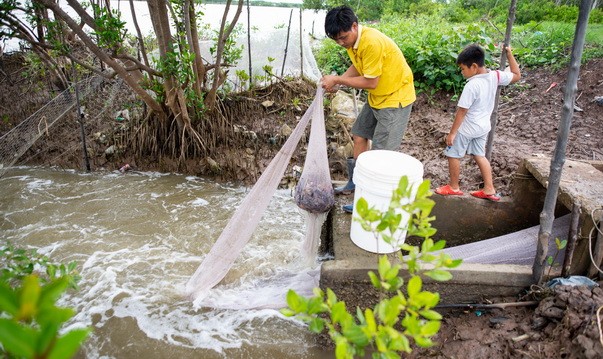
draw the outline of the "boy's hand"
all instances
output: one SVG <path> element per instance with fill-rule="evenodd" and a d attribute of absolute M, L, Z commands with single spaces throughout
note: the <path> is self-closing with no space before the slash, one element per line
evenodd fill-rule
<path fill-rule="evenodd" d="M 456 138 L 456 133 L 450 133 L 446 136 L 445 141 L 447 146 L 452 146 L 452 145 L 454 141 L 455 136 Z"/>

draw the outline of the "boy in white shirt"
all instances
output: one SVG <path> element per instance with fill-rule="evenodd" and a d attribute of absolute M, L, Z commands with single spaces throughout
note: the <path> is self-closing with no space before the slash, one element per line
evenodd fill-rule
<path fill-rule="evenodd" d="M 494 108 L 497 86 L 505 86 L 518 81 L 521 77 L 519 66 L 512 53 L 510 47 L 505 48 L 509 64 L 510 72 L 502 71 L 491 71 L 485 68 L 485 52 L 480 46 L 473 44 L 466 47 L 457 57 L 457 62 L 463 75 L 467 80 L 457 105 L 457 110 L 453 124 L 445 140 L 447 147 L 444 153 L 448 159 L 450 179 L 448 184 L 437 188 L 435 192 L 441 195 L 464 195 L 459 186 L 460 172 L 460 159 L 467 154 L 472 155 L 478 166 L 484 182 L 483 189 L 469 193 L 475 197 L 495 201 L 500 200 L 494 188 L 490 163 L 485 156 L 485 147 L 491 127 L 490 117 Z"/>

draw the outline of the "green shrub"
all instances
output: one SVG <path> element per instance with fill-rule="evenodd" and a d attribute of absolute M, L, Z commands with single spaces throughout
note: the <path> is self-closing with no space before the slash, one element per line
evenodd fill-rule
<path fill-rule="evenodd" d="M 423 290 L 423 275 L 438 281 L 445 281 L 453 278 L 447 269 L 459 266 L 462 260 L 452 260 L 448 255 L 441 253 L 433 253 L 444 248 L 445 241 L 434 242 L 430 237 L 437 231 L 429 224 L 434 218 L 429 216 L 434 204 L 430 197 L 430 182 L 426 180 L 416 188 L 410 185 L 405 175 L 399 182 L 398 188 L 394 190 L 388 210 L 382 211 L 370 207 L 364 198 L 360 198 L 356 204 L 357 217 L 353 219 L 360 222 L 364 229 L 373 233 L 377 239 L 380 233 L 385 242 L 396 245 L 396 232 L 400 229 L 406 229 L 409 236 L 418 236 L 424 239 L 420 247 L 403 244 L 397 246 L 407 253 L 407 256 L 398 251 L 398 262 L 393 264 L 389 260 L 387 255 L 379 256 L 378 273 L 370 272 L 368 274 L 373 286 L 382 293 L 382 299 L 372 308 L 356 308 L 355 316 L 348 312 L 345 301 L 340 301 L 332 290 L 327 287 L 326 292 L 316 287 L 313 298 L 305 298 L 290 290 L 287 295 L 288 308 L 282 310 L 283 315 L 296 317 L 309 325 L 309 330 L 315 333 L 327 332 L 335 344 L 335 353 L 337 358 L 364 357 L 367 350 L 373 351 L 373 358 L 399 358 L 399 353 L 412 351 L 411 338 L 419 347 L 429 347 L 433 345 L 431 338 L 439 331 L 442 317 L 434 310 L 440 299 L 439 294 Z M 411 277 L 406 281 L 400 276 L 403 264 Z M 417 194 L 413 202 L 408 200 L 415 189 Z M 402 216 L 402 212 L 409 213 L 409 217 Z"/>
<path fill-rule="evenodd" d="M 39 254 L 35 251 L 16 248 L 7 243 L 0 251 L 0 357 L 39 358 L 49 358 L 56 359 L 71 358 L 77 351 L 90 332 L 89 328 L 73 329 L 61 334 L 62 326 L 75 315 L 73 309 L 58 307 L 54 304 L 68 288 L 76 288 L 76 283 L 79 277 L 75 269 L 75 262 L 67 264 L 53 263 L 45 256 Z"/>

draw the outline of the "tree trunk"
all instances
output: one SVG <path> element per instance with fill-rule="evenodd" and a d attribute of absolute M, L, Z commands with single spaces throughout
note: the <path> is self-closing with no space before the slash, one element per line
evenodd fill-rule
<path fill-rule="evenodd" d="M 538 238 L 537 250 L 535 260 L 533 267 L 533 277 L 535 281 L 540 284 L 544 281 L 544 272 L 548 250 L 548 245 L 552 230 L 554 217 L 554 211 L 556 204 L 560 180 L 565 159 L 565 155 L 573 114 L 577 88 L 577 84 L 589 15 L 591 8 L 592 0 L 582 0 L 575 32 L 570 63 L 570 67 L 568 72 L 561 118 L 558 133 L 557 141 L 551 164 L 546 195 L 543 209 L 540 215 L 540 228 Z"/>
<path fill-rule="evenodd" d="M 112 68 L 133 90 L 151 109 L 158 114 L 160 118 L 166 118 L 165 113 L 161 105 L 154 100 L 140 85 L 130 73 L 124 67 L 96 45 L 78 24 L 66 13 L 60 8 L 58 4 L 51 0 L 36 0 L 53 11 L 56 17 L 62 19 L 73 32 L 78 35 L 78 36 L 87 48 L 95 54 L 100 60 L 104 62 Z M 92 17 L 86 16 L 90 19 Z M 82 16 L 79 12 L 78 15 Z"/>
<path fill-rule="evenodd" d="M 214 70 L 214 77 L 211 89 L 209 90 L 205 100 L 205 105 L 209 108 L 213 108 L 215 105 L 217 90 L 225 80 L 226 76 L 221 69 L 221 65 L 222 57 L 226 40 L 231 34 L 235 26 L 242 11 L 243 1 L 245 0 L 238 0 L 238 6 L 234 17 L 228 28 L 226 28 L 227 16 L 232 0 L 227 0 L 223 16 L 221 22 L 219 34 L 217 42 L 216 59 Z"/>
<path fill-rule="evenodd" d="M 490 122 L 491 120 L 491 129 L 488 135 L 487 143 L 486 148 L 486 157 L 488 161 L 491 161 L 493 146 L 494 138 L 496 127 L 498 115 L 498 107 L 500 95 L 501 88 L 502 87 L 498 86 L 495 97 L 494 109 L 491 115 Z M 511 2 L 508 15 L 507 24 L 504 42 L 504 47 L 509 46 L 510 42 L 512 27 L 515 19 L 516 5 L 516 0 L 511 0 Z M 506 52 L 503 47 L 500 62 L 500 70 L 504 70 L 506 63 Z"/>
<path fill-rule="evenodd" d="M 129 0 L 130 8 L 134 25 L 137 33 L 137 36 L 141 54 L 142 60 L 143 58 L 144 63 L 147 67 L 151 67 L 148 59 L 147 53 L 144 42 L 144 39 L 139 26 L 138 23 L 137 19 L 133 0 Z M 150 79 L 152 80 L 154 75 L 150 74 L 149 75 Z"/>

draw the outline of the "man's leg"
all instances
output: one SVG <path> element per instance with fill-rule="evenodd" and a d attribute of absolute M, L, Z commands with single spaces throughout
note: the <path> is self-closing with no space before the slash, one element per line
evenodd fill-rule
<path fill-rule="evenodd" d="M 366 103 L 361 110 L 352 128 L 353 140 L 354 146 L 353 159 L 354 161 L 353 166 L 348 166 L 349 178 L 349 182 L 345 186 L 351 186 L 355 189 L 355 185 L 353 182 L 353 172 L 355 165 L 355 161 L 361 153 L 368 151 L 370 148 L 370 144 L 369 140 L 373 137 L 373 135 L 377 121 L 374 115 L 373 109 Z M 353 204 L 348 204 L 343 206 L 343 210 L 349 213 L 353 213 Z M 336 193 L 339 189 L 335 189 Z"/>
<path fill-rule="evenodd" d="M 373 140 L 372 149 L 382 149 L 386 150 L 399 151 L 409 120 L 412 108 L 412 104 L 405 107 L 388 108 L 373 110 L 374 115 L 377 121 L 372 139 Z"/>

